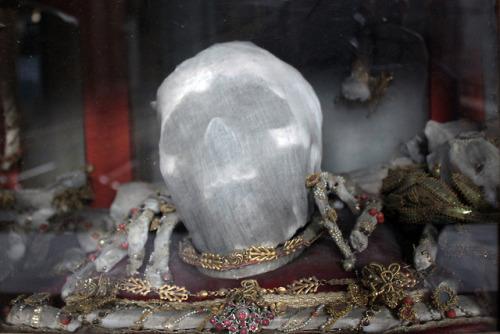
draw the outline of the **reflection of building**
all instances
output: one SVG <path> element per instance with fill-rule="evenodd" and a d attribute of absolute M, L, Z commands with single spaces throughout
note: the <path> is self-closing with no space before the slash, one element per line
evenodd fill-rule
<path fill-rule="evenodd" d="M 23 159 L 19 171 L 21 178 L 38 174 L 21 182 L 27 187 L 38 186 L 60 173 L 87 163 L 95 165 L 93 177 L 97 193 L 96 206 L 107 206 L 117 186 L 132 177 L 161 183 L 157 160 L 159 129 L 156 115 L 150 106 L 159 83 L 182 61 L 214 43 L 232 40 L 250 40 L 299 69 L 312 83 L 322 102 L 326 127 L 342 118 L 331 102 L 338 93 L 335 82 L 348 75 L 355 51 L 351 43 L 353 36 L 358 36 L 362 17 L 371 19 L 364 23 L 381 28 L 379 36 L 372 37 L 380 42 L 372 69 L 376 72 L 388 61 L 398 69 L 398 63 L 428 50 L 430 62 L 420 62 L 418 73 L 419 94 L 411 94 L 411 85 L 405 90 L 398 90 L 404 72 L 394 80 L 383 103 L 394 104 L 393 108 L 406 109 L 397 105 L 398 99 L 407 103 L 409 116 L 420 110 L 422 121 L 426 118 L 426 96 L 428 79 L 430 114 L 434 120 L 450 120 L 462 115 L 479 120 L 495 115 L 497 99 L 497 23 L 493 2 L 456 2 L 434 1 L 426 5 L 418 1 L 312 1 L 296 2 L 240 1 L 229 4 L 216 1 L 189 2 L 179 1 L 129 2 L 73 1 L 50 0 L 34 11 L 32 7 L 25 6 L 9 19 L 6 14 L 15 12 L 13 7 L 2 7 L 3 39 L 16 26 L 19 41 L 17 67 L 20 95 L 19 113 L 22 129 Z M 338 131 L 339 138 L 324 131 L 325 156 L 333 157 L 325 168 L 338 172 L 353 168 L 358 162 L 346 156 L 351 151 L 371 161 L 380 155 L 371 156 L 363 150 L 375 139 L 383 147 L 384 137 L 347 138 Z M 421 35 L 424 41 L 418 51 L 413 40 L 405 37 Z M 341 139 L 353 147 L 345 154 L 340 150 L 346 143 L 335 146 Z M 28 43 L 28 31 L 37 36 L 38 44 Z M 15 53 L 14 45 L 8 48 L 3 41 L 3 53 Z M 39 76 L 33 76 L 27 69 L 38 69 Z M 337 155 L 343 155 L 343 164 L 338 163 Z M 400 27 L 413 33 L 398 33 Z M 359 116 L 361 121 L 366 113 L 364 108 Z M 343 122 L 341 129 L 348 127 L 349 122 Z M 2 57 L 2 62 L 13 58 Z M 14 66 L 1 66 L 10 70 Z"/>

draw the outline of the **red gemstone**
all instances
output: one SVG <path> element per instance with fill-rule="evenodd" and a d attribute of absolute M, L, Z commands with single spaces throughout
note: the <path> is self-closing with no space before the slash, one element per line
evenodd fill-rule
<path fill-rule="evenodd" d="M 68 325 L 70 323 L 71 319 L 70 317 L 66 316 L 62 316 L 60 319 L 60 323 L 64 325 Z"/>
<path fill-rule="evenodd" d="M 88 229 L 92 227 L 92 223 L 90 222 L 86 222 L 85 225 L 86 228 Z"/>
<path fill-rule="evenodd" d="M 139 211 L 137 210 L 139 209 L 135 208 L 133 209 L 132 210 L 132 214 L 135 214 Z"/>
<path fill-rule="evenodd" d="M 267 319 L 263 319 L 262 321 L 262 325 L 264 326 L 268 326 L 270 323 L 271 322 Z"/>
<path fill-rule="evenodd" d="M 385 219 L 384 218 L 384 217 L 383 213 L 378 213 L 376 216 L 377 220 Z"/>
<path fill-rule="evenodd" d="M 377 219 L 378 224 L 383 224 L 385 221 L 385 219 L 383 218 L 378 220 Z"/>
<path fill-rule="evenodd" d="M 243 311 L 242 311 L 237 314 L 238 318 L 242 320 L 246 319 L 247 315 L 247 313 Z"/>
<path fill-rule="evenodd" d="M 93 235 L 92 233 L 92 238 L 97 239 L 99 238 L 99 234 L 95 233 Z"/>
<path fill-rule="evenodd" d="M 369 214 L 372 216 L 374 216 L 378 213 L 376 209 L 373 208 L 369 210 Z"/>
<path fill-rule="evenodd" d="M 90 261 L 94 261 L 96 259 L 96 255 L 94 254 L 90 254 L 88 257 Z"/>
<path fill-rule="evenodd" d="M 119 229 L 124 230 L 125 229 L 125 225 L 122 223 L 121 222 L 118 226 Z"/>
<path fill-rule="evenodd" d="M 10 312 L 10 308 L 9 306 L 5 306 L 4 308 L 3 306 L 2 312 L 5 316 L 6 315 Z"/>
<path fill-rule="evenodd" d="M 260 323 L 261 323 L 261 320 L 259 319 L 255 319 L 255 322 Z"/>
<path fill-rule="evenodd" d="M 216 329 L 218 330 L 222 330 L 224 329 L 224 325 L 222 323 L 218 322 L 215 326 Z"/>
<path fill-rule="evenodd" d="M 127 242 L 122 242 L 121 244 L 121 248 L 124 249 L 128 249 L 129 245 Z"/>
<path fill-rule="evenodd" d="M 42 224 L 42 226 L 41 224 L 39 228 L 40 230 L 41 231 L 45 231 L 47 229 L 47 225 L 46 224 Z"/>
<path fill-rule="evenodd" d="M 235 327 L 231 327 L 230 330 L 232 332 L 236 332 L 236 328 Z"/>
<path fill-rule="evenodd" d="M 317 316 L 317 312 L 313 312 L 311 315 L 312 317 L 316 317 Z"/>
<path fill-rule="evenodd" d="M 240 334 L 247 334 L 248 333 L 247 329 L 243 328 L 240 330 Z"/>
<path fill-rule="evenodd" d="M 407 305 L 411 305 L 409 306 L 413 305 L 413 302 L 412 298 L 408 297 L 404 297 L 403 299 L 403 303 Z"/>
<path fill-rule="evenodd" d="M 99 245 L 96 246 L 96 251 L 100 251 L 101 250 L 101 246 Z"/>
<path fill-rule="evenodd" d="M 211 321 L 209 322 L 213 324 L 217 321 L 216 320 L 215 318 L 212 318 L 208 321 Z"/>
<path fill-rule="evenodd" d="M 450 310 L 446 311 L 446 317 L 451 319 L 455 319 L 456 317 L 456 313 L 454 309 L 448 309 Z"/>
<path fill-rule="evenodd" d="M 168 281 L 172 278 L 171 277 L 170 274 L 164 274 L 163 276 L 163 280 Z"/>
<path fill-rule="evenodd" d="M 272 320 L 273 320 L 275 316 L 273 315 L 275 314 L 269 314 L 269 318 Z"/>
<path fill-rule="evenodd" d="M 255 331 L 257 327 L 255 325 L 251 325 L 251 330 L 254 331 Z"/>
<path fill-rule="evenodd" d="M 367 197 L 365 194 L 362 194 L 360 197 L 361 200 L 364 201 L 368 198 Z"/>
<path fill-rule="evenodd" d="M 228 320 L 226 320 L 225 322 L 224 320 L 224 325 L 227 326 L 228 326 L 232 323 Z"/>

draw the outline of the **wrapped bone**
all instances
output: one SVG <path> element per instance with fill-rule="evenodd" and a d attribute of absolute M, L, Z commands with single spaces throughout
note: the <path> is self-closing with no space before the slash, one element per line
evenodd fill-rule
<path fill-rule="evenodd" d="M 81 321 L 80 317 L 71 319 L 67 325 L 62 325 L 59 321 L 60 313 L 60 309 L 47 305 L 35 307 L 26 307 L 23 305 L 16 305 L 11 310 L 6 318 L 6 322 L 12 325 L 23 326 L 30 326 L 34 328 L 39 328 L 59 330 L 63 330 L 73 332 L 81 326 Z"/>
<path fill-rule="evenodd" d="M 418 245 L 414 248 L 414 264 L 417 271 L 421 271 L 426 269 L 430 267 L 435 262 L 438 248 L 437 244 L 438 232 L 437 228 L 431 224 L 427 224 L 425 227 Z"/>
<path fill-rule="evenodd" d="M 114 200 L 110 207 L 110 215 L 116 226 L 121 223 L 132 208 L 137 208 L 143 201 L 149 197 L 157 194 L 161 190 L 152 184 L 143 182 L 129 182 L 120 186 L 118 189 Z"/>
<path fill-rule="evenodd" d="M 156 105 L 161 118 L 160 162 L 162 174 L 180 218 L 188 230 L 194 244 L 198 251 L 226 255 L 237 249 L 245 249 L 254 246 L 275 246 L 289 239 L 308 221 L 310 209 L 307 190 L 303 182 L 310 173 L 319 171 L 321 160 L 321 128 L 322 116 L 319 102 L 312 88 L 296 70 L 262 49 L 250 43 L 232 42 L 213 46 L 181 64 L 163 83 L 158 91 Z"/>

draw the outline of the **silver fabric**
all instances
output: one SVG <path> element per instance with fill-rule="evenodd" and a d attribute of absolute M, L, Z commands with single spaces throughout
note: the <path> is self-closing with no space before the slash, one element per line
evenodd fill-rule
<path fill-rule="evenodd" d="M 321 162 L 321 130 L 322 116 L 319 101 L 312 88 L 298 71 L 257 46 L 244 42 L 230 42 L 213 46 L 184 62 L 163 82 L 158 91 L 156 105 L 161 119 L 160 160 L 162 174 L 179 215 L 189 232 L 195 247 L 200 251 L 226 255 L 233 250 L 259 246 L 275 246 L 291 238 L 307 221 L 310 210 L 305 180 L 310 173 L 319 171 Z"/>

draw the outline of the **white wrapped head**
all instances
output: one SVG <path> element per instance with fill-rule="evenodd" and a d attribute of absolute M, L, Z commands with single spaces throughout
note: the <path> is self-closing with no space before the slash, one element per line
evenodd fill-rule
<path fill-rule="evenodd" d="M 307 222 L 310 208 L 305 180 L 310 173 L 319 171 L 321 162 L 321 130 L 322 116 L 319 101 L 312 88 L 298 71 L 252 43 L 232 42 L 212 46 L 184 62 L 162 83 L 157 94 L 157 109 L 161 117 L 160 161 L 162 174 L 180 218 L 188 230 L 194 245 L 199 251 L 226 255 L 232 251 L 257 246 L 275 246 L 289 239 Z"/>

